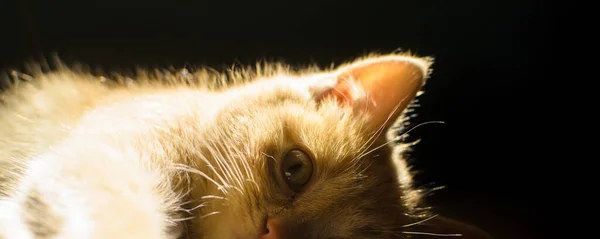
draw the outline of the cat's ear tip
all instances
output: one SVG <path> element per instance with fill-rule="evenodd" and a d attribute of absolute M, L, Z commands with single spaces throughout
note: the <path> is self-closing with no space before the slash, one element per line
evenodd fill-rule
<path fill-rule="evenodd" d="M 416 67 L 420 70 L 423 78 L 427 78 L 431 72 L 431 67 L 434 62 L 434 58 L 426 56 L 422 57 L 416 55 L 410 54 L 390 54 L 374 58 L 378 61 L 392 61 L 404 63 L 407 63 Z"/>
<path fill-rule="evenodd" d="M 416 70 L 421 73 L 422 80 L 428 79 L 432 72 L 431 68 L 433 64 L 435 59 L 430 56 L 420 56 L 410 53 L 403 52 L 405 53 L 378 54 L 373 54 L 367 55 L 354 61 L 351 67 L 352 68 L 360 67 L 366 65 L 374 65 L 374 63 L 380 63 L 391 62 L 400 63 L 400 65 L 406 66 L 407 64 L 417 68 Z M 342 72 L 343 70 L 346 67 L 342 67 Z"/>

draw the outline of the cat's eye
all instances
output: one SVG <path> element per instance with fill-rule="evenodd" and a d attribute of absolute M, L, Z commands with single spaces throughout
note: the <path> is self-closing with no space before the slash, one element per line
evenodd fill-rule
<path fill-rule="evenodd" d="M 310 180 L 312 176 L 313 172 L 313 164 L 311 159 L 306 153 L 298 149 L 294 149 L 289 151 L 284 155 L 281 166 L 282 173 L 285 180 L 288 185 L 292 190 L 297 192 L 301 190 Z"/>

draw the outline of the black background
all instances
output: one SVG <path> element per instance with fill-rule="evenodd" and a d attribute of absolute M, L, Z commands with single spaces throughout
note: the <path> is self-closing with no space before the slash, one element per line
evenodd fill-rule
<path fill-rule="evenodd" d="M 423 126 L 410 134 L 423 140 L 412 155 L 414 168 L 422 172 L 416 178 L 423 184 L 447 185 L 446 189 L 437 192 L 428 199 L 439 211 L 479 226 L 500 239 L 539 238 L 546 229 L 543 196 L 549 192 L 541 164 L 552 156 L 540 153 L 549 149 L 534 143 L 548 135 L 540 123 L 546 109 L 540 86 L 544 76 L 552 11 L 548 4 L 527 0 L 484 1 L 472 0 L 455 1 L 433 0 L 408 1 L 396 0 L 351 1 L 347 0 L 263 1 L 179 1 L 137 0 L 68 1 L 12 0 L 2 2 L 2 36 L 0 68 L 21 68 L 27 60 L 38 60 L 55 52 L 66 62 L 78 61 L 107 69 L 133 68 L 137 65 L 159 67 L 203 64 L 214 67 L 225 66 L 235 63 L 249 64 L 259 59 L 283 60 L 292 64 L 316 63 L 325 66 L 332 62 L 338 63 L 371 51 L 390 52 L 398 48 L 435 57 L 434 72 L 420 100 L 416 122 L 441 120 L 447 123 Z"/>

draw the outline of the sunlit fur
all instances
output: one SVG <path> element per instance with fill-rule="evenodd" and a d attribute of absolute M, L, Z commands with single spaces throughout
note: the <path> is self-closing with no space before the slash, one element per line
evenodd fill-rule
<path fill-rule="evenodd" d="M 62 67 L 51 73 L 33 70 L 28 75 L 14 73 L 17 79 L 0 97 L 0 202 L 0 238 L 43 238 L 27 224 L 27 214 L 37 211 L 24 207 L 34 191 L 48 208 L 44 212 L 54 216 L 38 219 L 41 226 L 49 227 L 57 238 L 130 238 L 161 239 L 183 237 L 202 239 L 251 239 L 265 231 L 265 219 L 272 217 L 280 218 L 288 225 L 292 225 L 294 238 L 338 238 L 367 239 L 406 238 L 409 224 L 419 221 L 429 214 L 419 208 L 420 193 L 412 187 L 412 177 L 402 157 L 403 145 L 391 144 L 387 147 L 378 147 L 395 138 L 398 133 L 368 130 L 369 113 L 359 113 L 331 98 L 316 102 L 314 95 L 332 83 L 332 74 L 354 64 L 394 57 L 415 62 L 426 79 L 430 60 L 405 54 L 387 55 L 372 54 L 327 71 L 312 67 L 296 72 L 283 64 L 260 64 L 252 70 L 235 70 L 222 75 L 203 69 L 193 72 L 140 72 L 134 80 L 124 77 L 108 78 Z M 304 191 L 295 195 L 285 184 L 278 167 L 282 154 L 293 148 L 303 149 L 314 161 L 314 175 Z M 400 117 L 395 124 L 400 125 L 405 121 Z"/>

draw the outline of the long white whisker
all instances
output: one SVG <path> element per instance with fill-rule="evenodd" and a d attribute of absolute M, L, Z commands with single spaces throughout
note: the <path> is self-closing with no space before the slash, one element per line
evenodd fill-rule
<path fill-rule="evenodd" d="M 229 180 L 237 181 L 237 179 L 234 175 L 234 172 L 231 167 L 231 163 L 227 162 L 227 160 L 223 155 L 219 147 L 215 145 L 215 144 L 211 142 L 211 146 L 215 146 L 215 148 L 209 146 L 209 150 L 214 159 L 216 159 L 217 165 L 219 165 L 220 170 L 225 174 L 227 179 L 228 179 L 228 182 L 224 182 L 226 188 L 231 188 L 235 189 L 241 193 L 243 194 L 243 192 L 239 187 L 229 184 Z M 241 184 L 241 181 L 237 183 Z"/>
<path fill-rule="evenodd" d="M 407 134 L 418 127 L 422 126 L 423 125 L 435 123 L 443 124 L 446 122 L 442 121 L 427 121 L 429 122 L 424 122 L 419 124 L 404 132 L 403 132 L 401 136 Z"/>
<path fill-rule="evenodd" d="M 251 169 L 249 164 L 246 159 L 242 159 L 242 164 L 243 164 L 246 175 L 246 177 L 250 179 L 252 181 L 254 181 L 254 175 L 255 174 L 251 173 Z M 250 154 L 251 150 L 248 148 L 246 148 L 246 153 Z"/>
<path fill-rule="evenodd" d="M 212 212 L 207 214 L 200 217 L 199 218 L 201 219 L 214 215 L 222 213 L 218 211 L 214 211 L 216 212 Z"/>
<path fill-rule="evenodd" d="M 197 154 L 193 154 L 196 156 L 205 163 L 207 167 L 211 169 L 212 171 L 221 182 L 221 184 L 216 184 L 219 190 L 226 194 L 228 193 L 226 185 L 227 185 L 226 181 L 223 177 L 214 166 L 206 157 L 204 154 L 200 153 L 195 153 Z M 212 153 L 212 148 L 211 148 L 209 143 L 207 142 L 203 142 L 203 143 L 209 151 L 209 153 Z M 213 180 L 212 181 L 216 183 L 216 182 L 217 181 Z M 207 176 L 209 175 L 205 174 L 203 174 Z"/>
<path fill-rule="evenodd" d="M 187 167 L 183 167 L 179 165 L 174 165 L 173 168 L 176 169 L 199 175 L 216 185 L 216 186 L 220 188 L 223 187 L 223 186 L 214 180 L 209 176 L 205 173 L 199 170 L 192 168 Z"/>
<path fill-rule="evenodd" d="M 220 155 L 216 153 L 214 148 L 213 147 L 214 145 L 211 141 L 207 146 L 207 148 L 215 160 L 219 169 L 224 176 L 229 179 L 231 176 L 229 172 L 225 169 L 221 157 L 219 157 Z M 228 184 L 228 180 L 226 180 L 222 177 L 219 176 L 222 182 L 223 186 L 223 190 L 226 190 L 232 186 Z"/>
<path fill-rule="evenodd" d="M 200 198 L 202 199 L 217 199 L 226 200 L 226 198 L 224 197 L 213 195 L 205 195 Z"/>
<path fill-rule="evenodd" d="M 404 231 L 400 233 L 405 233 L 403 234 L 421 235 L 435 236 L 444 237 L 462 237 L 463 235 L 458 233 L 454 234 L 440 234 L 436 233 L 420 232 L 408 231 Z"/>
<path fill-rule="evenodd" d="M 190 220 L 195 218 L 193 217 L 187 217 L 183 218 L 176 218 L 170 220 L 173 222 L 180 222 Z"/>
<path fill-rule="evenodd" d="M 241 187 L 243 186 L 244 178 L 243 174 L 238 163 L 237 162 L 233 162 L 234 160 L 239 158 L 234 156 L 235 155 L 240 155 L 240 153 L 237 147 L 227 147 L 226 150 L 229 156 L 231 163 L 229 163 L 233 166 L 233 170 L 235 178 L 238 183 L 238 186 Z M 238 159 L 241 161 L 245 161 L 242 159 Z"/>
<path fill-rule="evenodd" d="M 406 100 L 408 96 L 405 97 L 405 98 L 400 101 L 388 115 L 386 119 L 370 137 L 366 142 L 361 148 L 362 153 L 358 154 L 362 156 L 358 157 L 355 157 L 352 161 L 358 160 L 360 158 L 365 155 L 367 155 L 363 152 L 369 149 L 377 140 L 377 139 L 381 134 L 384 131 L 385 127 L 391 118 L 393 114 L 397 111 L 402 103 Z M 363 146 L 368 145 L 367 148 Z"/>
<path fill-rule="evenodd" d="M 432 216 L 427 218 L 416 222 L 404 225 L 401 227 L 405 227 L 404 228 L 420 224 L 430 220 L 438 216 L 439 215 L 434 215 Z"/>
<path fill-rule="evenodd" d="M 360 154 L 357 158 L 360 158 L 370 153 L 375 151 L 388 144 L 396 141 L 402 137 L 402 135 L 406 134 L 411 131 L 420 126 L 432 123 L 445 123 L 442 121 L 428 121 L 430 122 L 425 122 L 417 125 L 410 129 L 406 132 L 401 135 L 396 137 L 396 138 L 384 143 L 381 145 L 372 149 L 365 153 Z"/>
<path fill-rule="evenodd" d="M 190 214 L 194 213 L 192 212 L 200 208 L 204 207 L 208 205 L 205 201 L 204 203 L 202 203 L 192 208 L 188 209 L 184 209 L 181 211 L 184 211 L 189 214 Z"/>

